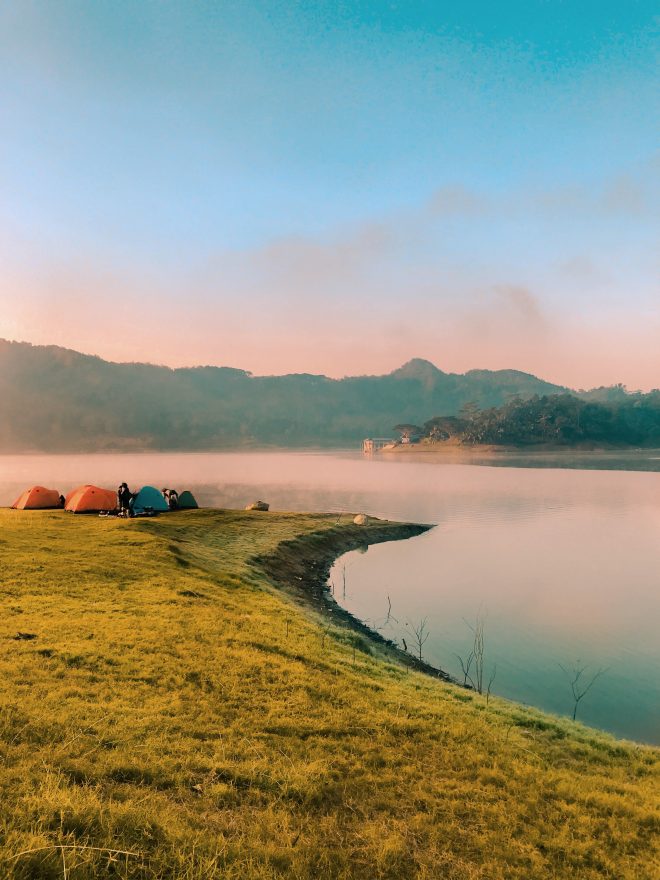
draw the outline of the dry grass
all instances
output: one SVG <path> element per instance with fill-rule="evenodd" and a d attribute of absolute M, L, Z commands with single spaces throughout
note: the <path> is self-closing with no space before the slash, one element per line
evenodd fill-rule
<path fill-rule="evenodd" d="M 102 877 L 195 880 L 206 878 L 417 878 L 529 880 L 536 878 L 657 878 L 657 751 L 616 740 L 573 723 L 492 699 L 488 708 L 481 698 L 406 670 L 378 656 L 358 634 L 334 628 L 324 637 L 328 625 L 272 588 L 249 560 L 296 536 L 335 527 L 329 517 L 201 511 L 130 522 L 47 513 L 0 512 L 0 667 L 0 876 L 9 880 L 85 880 Z M 15 640 L 17 632 L 37 635 L 32 640 Z"/>

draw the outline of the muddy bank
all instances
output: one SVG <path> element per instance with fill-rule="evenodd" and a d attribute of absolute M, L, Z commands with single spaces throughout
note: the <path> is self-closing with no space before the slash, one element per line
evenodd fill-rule
<path fill-rule="evenodd" d="M 429 525 L 372 520 L 366 525 L 338 525 L 280 543 L 273 553 L 253 558 L 252 563 L 259 567 L 276 585 L 303 605 L 322 613 L 336 623 L 361 634 L 376 646 L 390 659 L 437 678 L 456 683 L 449 674 L 415 658 L 340 606 L 331 595 L 328 585 L 330 571 L 337 558 L 348 552 L 386 541 L 401 540 L 417 536 L 434 527 Z"/>

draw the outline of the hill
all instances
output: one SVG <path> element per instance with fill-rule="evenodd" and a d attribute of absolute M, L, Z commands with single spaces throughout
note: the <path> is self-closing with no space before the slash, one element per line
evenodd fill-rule
<path fill-rule="evenodd" d="M 657 750 L 621 741 L 581 725 L 492 697 L 487 698 L 413 670 L 376 643 L 308 607 L 299 593 L 284 592 L 302 555 L 308 571 L 319 556 L 399 534 L 396 524 L 357 527 L 328 516 L 211 511 L 172 514 L 152 521 L 75 518 L 62 512 L 26 513 L 0 510 L 1 541 L 13 549 L 2 558 L 5 609 L 0 624 L 0 875 L 7 880 L 99 880 L 114 877 L 130 880 L 306 880 L 397 880 L 403 878 L 458 880 L 651 880 L 658 851 Z"/>
<path fill-rule="evenodd" d="M 579 397 L 570 394 L 534 396 L 525 400 L 515 399 L 501 407 L 465 412 L 462 418 L 451 416 L 439 416 L 430 420 L 419 430 L 427 443 L 453 441 L 468 445 L 485 444 L 495 446 L 504 445 L 522 447 L 538 445 L 554 447 L 599 446 L 617 446 L 656 447 L 660 445 L 660 390 L 646 394 L 638 393 L 599 397 L 590 393 Z"/>
<path fill-rule="evenodd" d="M 444 373 L 429 362 L 416 359 L 387 375 L 350 377 L 338 380 L 311 374 L 257 377 L 241 370 L 222 367 L 171 368 L 137 363 L 119 364 L 60 348 L 36 346 L 0 340 L 0 451 L 90 451 L 102 449 L 211 449 L 253 445 L 271 445 L 292 447 L 354 445 L 366 436 L 390 436 L 393 425 L 402 420 L 420 424 L 439 413 L 457 413 L 465 403 L 473 402 L 480 408 L 499 406 L 515 395 L 524 398 L 566 390 L 520 371 L 472 371 L 465 374 Z"/>

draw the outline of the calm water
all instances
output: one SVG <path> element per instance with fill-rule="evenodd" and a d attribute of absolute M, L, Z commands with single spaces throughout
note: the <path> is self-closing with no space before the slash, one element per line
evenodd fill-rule
<path fill-rule="evenodd" d="M 364 458 L 352 453 L 253 453 L 226 454 L 50 456 L 0 456 L 0 504 L 9 504 L 24 487 L 38 482 L 64 492 L 78 483 L 91 482 L 114 487 L 123 479 L 136 488 L 143 484 L 193 489 L 201 505 L 239 507 L 259 497 L 270 502 L 273 509 L 359 511 L 389 518 L 437 523 L 432 531 L 415 539 L 370 547 L 369 552 L 347 554 L 332 570 L 336 598 L 359 616 L 411 645 L 410 627 L 427 617 L 430 636 L 423 651 L 426 659 L 458 675 L 457 654 L 467 654 L 472 636 L 466 623 L 480 614 L 485 618 L 487 668 L 498 667 L 493 689 L 498 694 L 564 714 L 572 710 L 569 685 L 558 664 L 588 663 L 591 669 L 608 668 L 579 706 L 578 719 L 641 741 L 660 743 L 660 641 L 657 635 L 660 612 L 660 472 L 568 469 L 582 462 L 563 458 L 564 468 L 514 467 L 515 458 L 497 467 Z M 393 618 L 385 624 L 389 595 Z"/>

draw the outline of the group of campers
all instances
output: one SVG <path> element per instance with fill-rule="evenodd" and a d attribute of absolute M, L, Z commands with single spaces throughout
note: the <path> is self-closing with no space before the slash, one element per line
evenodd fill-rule
<path fill-rule="evenodd" d="M 132 493 L 126 482 L 122 482 L 117 491 L 117 502 L 118 516 L 134 516 L 140 513 L 146 514 L 160 512 L 164 510 L 175 510 L 179 508 L 179 495 L 177 490 L 164 488 L 160 491 L 162 502 L 156 491 L 153 487 L 144 487 L 137 493 Z M 196 501 L 193 506 L 188 503 L 187 497 L 184 500 L 184 508 L 197 507 Z M 190 492 L 182 493 L 194 501 L 194 499 Z"/>
<path fill-rule="evenodd" d="M 17 498 L 12 507 L 21 510 L 50 509 L 64 509 L 73 513 L 98 513 L 103 515 L 128 517 L 141 516 L 150 516 L 166 511 L 196 509 L 198 505 L 192 493 L 187 490 L 180 494 L 174 489 L 165 489 L 159 490 L 151 486 L 144 486 L 137 492 L 132 492 L 125 481 L 115 491 L 87 484 L 74 489 L 64 496 L 57 490 L 34 486 L 24 492 Z"/>

